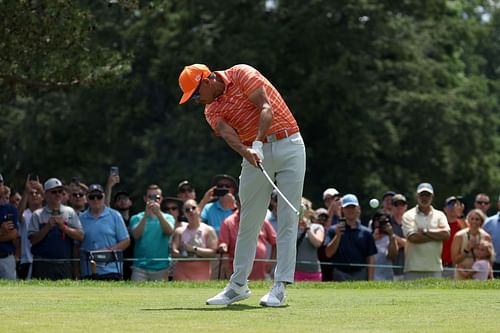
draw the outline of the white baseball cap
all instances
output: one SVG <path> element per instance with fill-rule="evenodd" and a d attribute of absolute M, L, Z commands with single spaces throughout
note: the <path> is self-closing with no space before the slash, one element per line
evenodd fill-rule
<path fill-rule="evenodd" d="M 323 193 L 323 200 L 325 200 L 327 196 L 332 196 L 332 197 L 340 194 L 339 191 L 334 188 L 327 188 Z"/>
<path fill-rule="evenodd" d="M 61 181 L 59 179 L 55 178 L 49 178 L 44 184 L 44 191 L 48 191 L 55 188 L 62 187 L 63 185 Z"/>

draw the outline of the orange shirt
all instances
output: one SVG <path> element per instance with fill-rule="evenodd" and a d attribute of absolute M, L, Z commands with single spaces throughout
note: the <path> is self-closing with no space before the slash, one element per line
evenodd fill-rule
<path fill-rule="evenodd" d="M 232 67 L 227 70 L 214 72 L 223 80 L 225 87 L 225 92 L 210 104 L 206 105 L 205 110 L 205 117 L 212 128 L 216 130 L 217 123 L 221 118 L 236 130 L 242 142 L 250 142 L 254 141 L 257 135 L 261 111 L 249 100 L 248 96 L 263 85 L 270 102 L 273 115 L 273 119 L 272 124 L 266 134 L 267 135 L 283 130 L 298 130 L 298 126 L 293 116 L 285 102 L 275 87 L 259 72 L 254 68 L 248 65 L 240 64 Z"/>

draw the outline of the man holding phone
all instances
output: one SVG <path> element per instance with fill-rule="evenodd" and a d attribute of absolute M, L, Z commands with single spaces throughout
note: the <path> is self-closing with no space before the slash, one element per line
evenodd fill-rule
<path fill-rule="evenodd" d="M 159 209 L 162 201 L 162 189 L 157 185 L 153 184 L 148 186 L 144 199 L 145 205 L 145 210 L 131 217 L 129 228 L 135 241 L 134 248 L 134 255 L 138 260 L 133 263 L 132 270 L 131 280 L 136 281 L 149 281 L 168 280 L 169 270 L 171 265 L 170 258 L 170 243 L 175 225 L 175 220 L 171 214 L 164 213 Z M 162 258 L 166 260 L 155 260 Z"/>
<path fill-rule="evenodd" d="M 16 273 L 15 246 L 14 242 L 18 236 L 18 212 L 15 207 L 8 203 L 7 191 L 3 185 L 3 178 L 0 187 L 0 279 L 5 279 L 16 280 Z"/>

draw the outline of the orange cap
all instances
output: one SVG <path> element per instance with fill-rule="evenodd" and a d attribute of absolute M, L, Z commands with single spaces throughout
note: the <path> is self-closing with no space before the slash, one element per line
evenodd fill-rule
<path fill-rule="evenodd" d="M 209 76 L 211 72 L 207 66 L 203 64 L 194 64 L 189 66 L 185 66 L 179 77 L 179 85 L 183 93 L 179 103 L 180 104 L 187 102 L 199 86 L 201 80 Z"/>

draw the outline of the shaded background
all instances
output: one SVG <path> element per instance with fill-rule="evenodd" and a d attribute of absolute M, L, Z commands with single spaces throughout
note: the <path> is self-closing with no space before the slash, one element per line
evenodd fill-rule
<path fill-rule="evenodd" d="M 184 65 L 204 62 L 213 70 L 225 69 L 235 64 L 246 63 L 258 68 L 281 92 L 297 119 L 307 146 L 307 169 L 304 193 L 318 207 L 322 205 L 322 191 L 328 187 L 357 194 L 366 213 L 371 213 L 367 200 L 389 190 L 405 193 L 413 204 L 416 185 L 423 180 L 434 184 L 438 209 L 446 196 L 463 194 L 470 204 L 478 191 L 491 195 L 493 211 L 500 188 L 499 74 L 500 70 L 500 12 L 496 1 L 439 1 L 374 0 L 302 1 L 295 0 L 173 1 L 61 1 L 0 1 L 0 170 L 9 186 L 21 188 L 28 173 L 36 173 L 43 179 L 55 176 L 67 182 L 76 176 L 88 183 L 105 183 L 110 165 L 119 165 L 122 183 L 116 188 L 129 190 L 138 199 L 148 183 L 159 183 L 167 195 L 175 193 L 177 184 L 184 179 L 192 180 L 200 198 L 209 186 L 212 176 L 221 172 L 239 176 L 241 158 L 214 135 L 204 119 L 202 107 L 197 105 L 178 105 L 180 90 L 176 81 Z"/>

